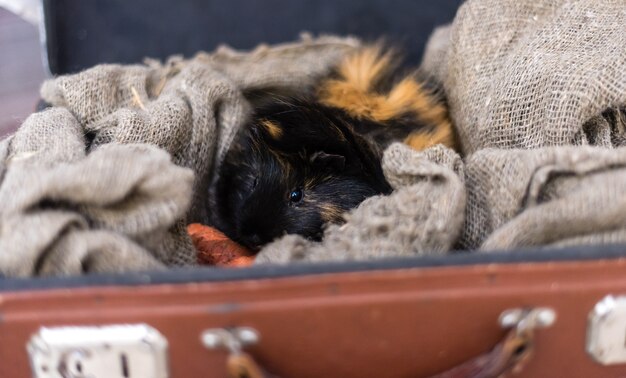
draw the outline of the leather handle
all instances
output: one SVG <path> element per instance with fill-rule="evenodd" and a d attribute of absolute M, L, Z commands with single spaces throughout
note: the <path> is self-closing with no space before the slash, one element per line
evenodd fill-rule
<path fill-rule="evenodd" d="M 262 370 L 259 366 L 249 354 L 243 352 L 229 355 L 227 362 L 227 370 L 230 378 L 269 378 L 270 376 Z"/>
<path fill-rule="evenodd" d="M 430 377 L 431 378 L 502 378 L 511 373 L 518 373 L 532 356 L 534 349 L 534 333 L 536 328 L 543 328 L 551 326 L 557 316 L 551 308 L 517 308 L 504 311 L 500 317 L 500 324 L 506 328 L 510 328 L 503 339 L 491 350 L 449 370 Z M 228 370 L 231 378 L 268 378 L 272 376 L 262 370 L 252 357 L 244 353 L 235 353 L 228 357 Z"/>
<path fill-rule="evenodd" d="M 533 350 L 533 346 L 532 331 L 519 333 L 517 329 L 511 329 L 507 334 L 504 339 L 500 342 L 489 352 L 474 358 L 445 372 L 433 376 L 430 378 L 494 378 L 505 377 L 508 373 L 520 371 L 526 361 L 531 357 Z"/>
<path fill-rule="evenodd" d="M 556 313 L 551 308 L 543 307 L 535 308 L 519 308 L 509 309 L 501 313 L 499 321 L 500 325 L 510 329 L 502 341 L 497 344 L 490 352 L 481 355 L 445 372 L 435 375 L 430 378 L 501 378 L 506 376 L 510 373 L 518 373 L 532 356 L 534 349 L 534 335 L 536 329 L 549 327 L 556 321 Z"/>
<path fill-rule="evenodd" d="M 504 339 L 500 342 L 489 352 L 474 358 L 445 372 L 436 375 L 429 378 L 497 378 L 504 377 L 509 373 L 519 371 L 532 354 L 533 348 L 532 331 L 521 332 L 517 329 L 511 329 L 506 335 Z M 229 378 L 268 378 L 273 377 L 262 370 L 250 355 L 242 353 L 229 355 L 227 363 Z"/>

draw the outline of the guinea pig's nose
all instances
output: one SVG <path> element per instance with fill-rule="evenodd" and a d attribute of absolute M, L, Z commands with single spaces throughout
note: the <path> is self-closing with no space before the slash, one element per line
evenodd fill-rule
<path fill-rule="evenodd" d="M 257 246 L 261 244 L 261 238 L 258 234 L 254 233 L 256 234 L 252 234 L 249 239 L 251 243 Z"/>
<path fill-rule="evenodd" d="M 242 244 L 243 244 L 247 247 L 255 251 L 259 250 L 262 243 L 262 239 L 261 238 L 258 234 L 254 233 L 255 234 L 250 234 L 245 236 L 242 240 Z"/>

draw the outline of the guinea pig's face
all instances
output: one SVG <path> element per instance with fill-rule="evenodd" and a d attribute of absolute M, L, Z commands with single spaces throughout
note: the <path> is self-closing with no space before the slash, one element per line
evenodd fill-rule
<path fill-rule="evenodd" d="M 286 154 L 269 146 L 251 132 L 240 140 L 228 153 L 221 169 L 217 185 L 218 210 L 221 218 L 221 228 L 228 236 L 251 249 L 255 249 L 285 234 L 299 234 L 311 239 L 317 240 L 321 238 L 324 224 L 328 222 L 342 222 L 342 213 L 356 206 L 366 198 L 379 193 L 367 181 L 352 174 L 346 174 L 346 157 L 321 151 L 303 151 Z"/>
<path fill-rule="evenodd" d="M 358 121 L 341 112 L 312 102 L 292 101 L 278 101 L 271 106 L 258 110 L 251 123 L 242 129 L 227 154 L 218 174 L 215 209 L 217 216 L 215 225 L 231 238 L 250 248 L 255 249 L 285 234 L 299 234 L 316 241 L 322 237 L 324 223 L 342 221 L 344 212 L 355 207 L 366 198 L 378 194 L 390 192 L 390 188 L 383 175 L 378 152 L 363 138 L 355 133 L 352 126 Z"/>

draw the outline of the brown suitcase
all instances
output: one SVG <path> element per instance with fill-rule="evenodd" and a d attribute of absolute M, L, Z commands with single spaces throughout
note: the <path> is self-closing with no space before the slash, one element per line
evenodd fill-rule
<path fill-rule="evenodd" d="M 487 255 L 459 255 L 446 259 L 405 259 L 373 263 L 356 263 L 282 267 L 264 267 L 229 270 L 197 269 L 148 274 L 36 280 L 4 280 L 0 303 L 0 377 L 25 377 L 31 374 L 26 344 L 43 327 L 147 323 L 167 339 L 170 377 L 226 377 L 229 348 L 207 349 L 200 336 L 208 329 L 251 327 L 258 335 L 258 342 L 242 348 L 269 376 L 288 377 L 428 377 L 448 371 L 447 377 L 486 377 L 515 372 L 521 377 L 626 377 L 626 365 L 602 365 L 586 352 L 594 307 L 607 296 L 626 292 L 626 254 L 621 246 Z M 531 308 L 553 311 L 555 318 L 527 330 L 529 338 L 499 365 L 489 353 L 511 332 L 499 325 L 506 310 Z M 622 350 L 604 350 L 613 353 L 623 353 L 626 321 L 622 320 L 618 343 Z"/>
<path fill-rule="evenodd" d="M 94 378 L 167 376 L 174 377 L 276 376 L 281 377 L 490 377 L 504 376 L 535 377 L 626 377 L 626 320 L 620 295 L 626 293 L 626 249 L 623 245 L 481 254 L 457 254 L 447 257 L 411 258 L 379 261 L 226 269 L 202 268 L 117 275 L 98 275 L 68 278 L 0 279 L 0 377 L 93 377 L 91 367 L 105 354 L 117 353 Z M 197 33 L 219 41 L 195 39 L 181 43 L 190 31 L 205 26 L 219 31 L 233 23 L 225 18 L 209 24 L 192 5 L 205 2 L 188 1 L 186 17 L 167 17 L 130 25 L 132 38 L 107 29 L 107 33 L 87 28 L 111 23 L 90 21 L 120 16 L 124 2 L 107 2 L 107 6 L 78 6 L 85 2 L 45 1 L 47 57 L 53 75 L 72 72 L 103 61 L 136 62 L 146 55 L 163 58 L 170 54 L 213 48 L 212 43 L 229 42 L 242 48 L 254 46 L 259 40 L 247 30 L 231 30 L 231 40 L 216 32 Z M 411 40 L 410 63 L 419 62 L 419 52 L 433 27 L 451 19 L 460 1 L 419 2 L 408 0 L 401 6 L 421 8 L 424 12 L 396 12 L 392 15 L 407 22 L 371 22 L 375 27 L 424 36 L 422 40 Z M 267 7 L 267 14 L 253 14 L 248 18 L 270 21 L 263 38 L 270 42 L 294 39 L 291 28 L 302 29 L 301 22 L 276 23 L 273 7 Z M 355 33 L 369 25 L 337 21 L 343 29 L 327 30 L 315 24 L 318 14 L 307 9 L 301 12 L 312 31 Z M 129 20 L 148 9 L 169 15 L 170 10 L 145 0 L 131 2 Z M 367 16 L 369 7 L 389 8 L 384 1 L 357 1 L 344 1 Z M 96 330 L 116 326 L 129 343 L 120 346 Z M 248 3 L 241 1 L 222 2 L 234 12 Z M 141 368 L 146 362 L 157 369 L 157 375 L 151 375 Z M 151 339 L 144 334 L 134 339 L 131 330 L 149 330 Z M 325 0 L 325 7 L 335 6 L 335 0 Z M 160 27 L 167 35 L 150 34 Z M 284 7 L 292 7 L 293 1 L 282 1 Z M 117 44 L 117 49 L 95 48 Z M 131 354 L 143 346 L 144 354 Z M 245 7 L 251 12 L 263 10 Z"/>

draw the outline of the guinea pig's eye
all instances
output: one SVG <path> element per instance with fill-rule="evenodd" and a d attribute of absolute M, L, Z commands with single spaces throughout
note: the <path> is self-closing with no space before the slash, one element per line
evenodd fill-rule
<path fill-rule="evenodd" d="M 303 193 L 302 189 L 298 188 L 290 192 L 289 197 L 291 203 L 297 203 L 301 201 L 303 197 Z"/>
<path fill-rule="evenodd" d="M 253 182 L 252 187 L 253 189 L 256 188 L 256 187 L 258 183 L 258 177 L 255 177 Z"/>

